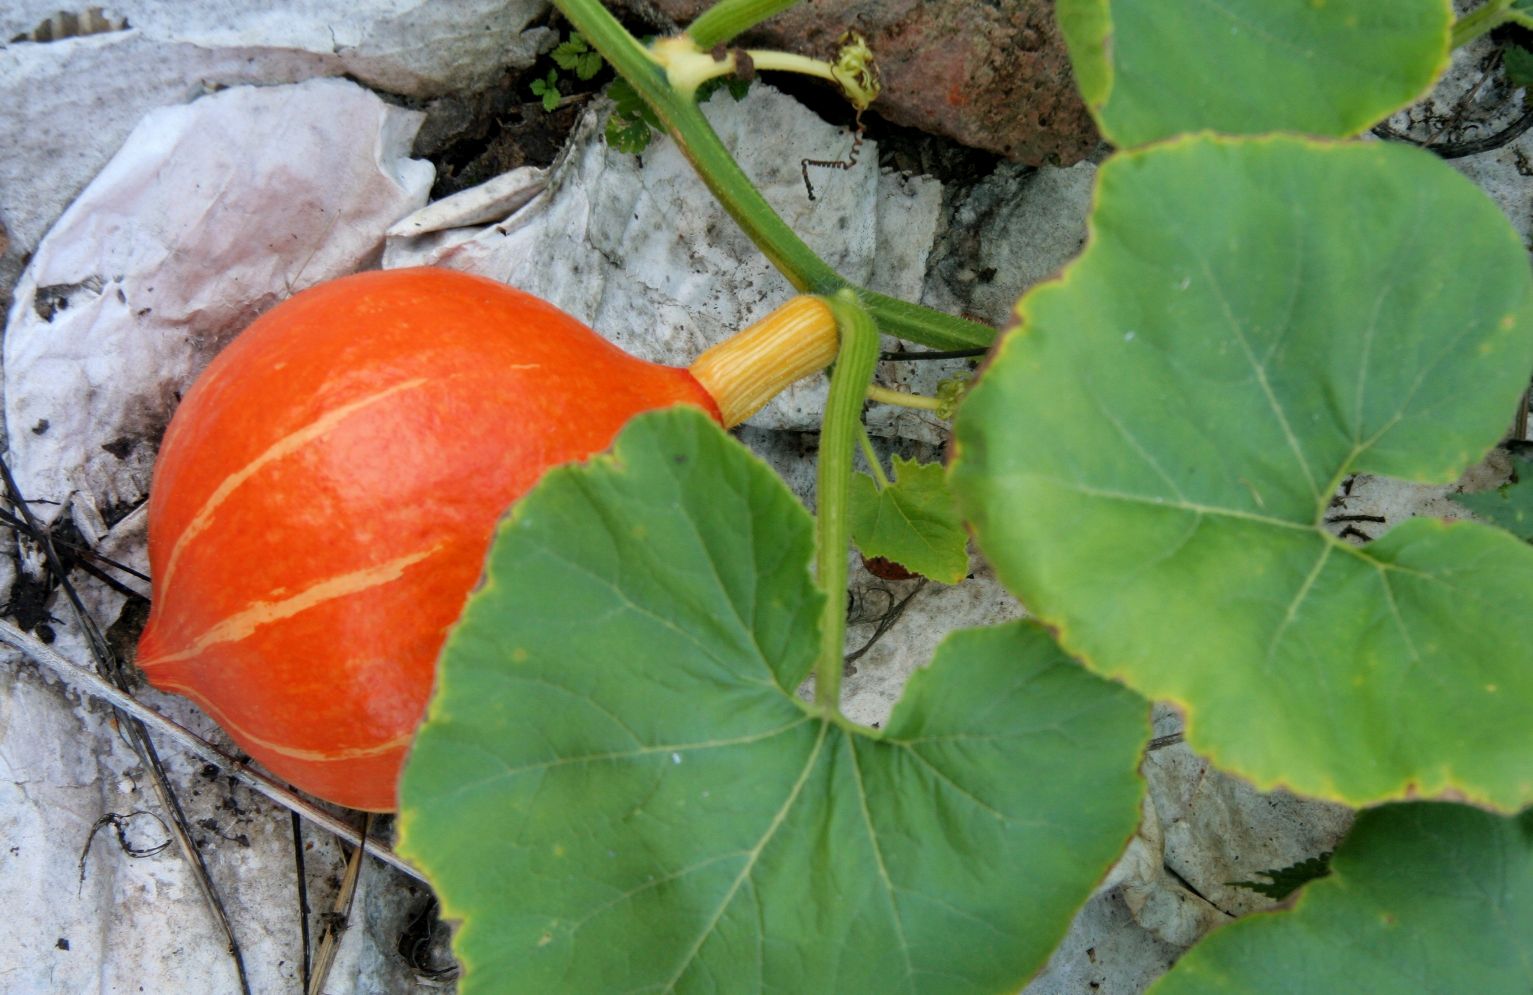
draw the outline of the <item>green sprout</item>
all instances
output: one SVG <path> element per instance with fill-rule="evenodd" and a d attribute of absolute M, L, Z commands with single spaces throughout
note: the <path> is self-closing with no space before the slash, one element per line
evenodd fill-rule
<path fill-rule="evenodd" d="M 550 69 L 546 77 L 534 80 L 530 87 L 532 93 L 540 98 L 543 107 L 546 112 L 552 112 L 558 105 L 562 97 L 557 85 L 558 74 L 556 69 Z"/>

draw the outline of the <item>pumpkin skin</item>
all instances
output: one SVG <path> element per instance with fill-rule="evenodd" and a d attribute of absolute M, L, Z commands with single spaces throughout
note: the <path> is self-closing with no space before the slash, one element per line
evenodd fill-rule
<path fill-rule="evenodd" d="M 305 290 L 260 317 L 221 352 L 187 393 L 163 439 L 149 499 L 149 543 L 154 601 L 137 659 L 152 685 L 195 700 L 253 758 L 305 791 L 354 809 L 394 810 L 398 772 L 429 698 L 439 649 L 478 579 L 498 518 L 551 467 L 604 450 L 633 414 L 677 403 L 695 404 L 719 419 L 718 405 L 688 371 L 636 360 L 547 302 L 487 279 L 434 268 L 362 273 Z"/>

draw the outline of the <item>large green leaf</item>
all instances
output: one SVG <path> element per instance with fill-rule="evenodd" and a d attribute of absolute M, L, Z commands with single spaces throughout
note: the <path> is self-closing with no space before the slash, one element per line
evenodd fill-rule
<path fill-rule="evenodd" d="M 1533 616 L 1533 550 L 1505 533 L 1475 524 L 1412 519 L 1362 549 L 1336 540 L 1322 525 L 1337 484 L 1353 471 L 1448 483 L 1500 438 L 1533 364 L 1533 287 L 1522 245 L 1492 204 L 1449 168 L 1418 150 L 1394 146 L 1199 137 L 1115 157 L 1101 168 L 1088 249 L 1057 281 L 1037 287 L 1020 302 L 1021 329 L 1007 338 L 958 414 L 954 489 L 999 577 L 1091 667 L 1186 708 L 1190 743 L 1255 782 L 1356 804 L 1453 792 L 1511 810 L 1533 799 L 1533 628 L 1516 622 Z"/>
<path fill-rule="evenodd" d="M 1509 995 L 1533 990 L 1533 811 L 1508 819 L 1456 804 L 1420 803 L 1393 805 L 1363 813 L 1332 862 L 1330 876 L 1307 886 L 1293 910 L 1255 915 L 1221 928 L 1188 953 L 1150 990 L 1155 995 L 1227 995 L 1238 992 L 1347 993 L 1353 995 Z"/>
<path fill-rule="evenodd" d="M 1146 704 L 1128 691 L 1094 677 L 1064 656 L 1041 630 L 1025 625 L 957 634 L 915 678 L 882 732 L 827 719 L 793 694 L 814 656 L 820 595 L 809 581 L 810 521 L 773 474 L 697 412 L 673 411 L 637 418 L 618 439 L 614 456 L 551 472 L 502 525 L 483 584 L 444 649 L 437 691 L 402 780 L 401 848 L 432 877 L 447 915 L 464 920 L 456 938 L 467 992 L 993 992 L 1015 987 L 1040 965 L 1137 823 L 1138 757 L 1148 735 Z"/>
<path fill-rule="evenodd" d="M 1515 459 L 1514 463 L 1518 479 L 1486 492 L 1452 495 L 1450 499 L 1525 541 L 1533 541 L 1533 460 Z"/>
<path fill-rule="evenodd" d="M 1333 136 L 1353 136 L 1424 94 L 1447 65 L 1453 9 L 1447 0 L 1057 0 L 1058 16 L 1083 94 L 1105 137 L 1119 146 L 1135 146 L 1180 133 L 1205 129 L 1238 134 L 1286 130 Z"/>

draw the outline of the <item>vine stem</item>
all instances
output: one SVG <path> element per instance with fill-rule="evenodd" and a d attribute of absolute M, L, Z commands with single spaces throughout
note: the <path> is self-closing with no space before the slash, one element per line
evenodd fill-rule
<path fill-rule="evenodd" d="M 732 50 L 722 59 L 715 59 L 707 54 L 696 52 L 695 44 L 688 35 L 670 40 L 670 47 L 684 46 L 691 57 L 686 60 L 685 68 L 672 67 L 668 76 L 673 85 L 682 93 L 696 91 L 702 84 L 717 78 L 737 74 L 742 53 L 754 71 L 779 71 L 806 75 L 839 85 L 830 63 L 791 53 L 767 50 Z"/>
<path fill-rule="evenodd" d="M 895 390 L 876 385 L 869 385 L 866 391 L 866 398 L 872 402 L 913 409 L 941 412 L 944 404 L 939 398 Z"/>
<path fill-rule="evenodd" d="M 689 27 L 687 32 L 701 49 L 708 50 L 721 43 L 726 43 L 741 33 L 774 15 L 795 5 L 799 0 L 720 0 L 697 18 Z"/>
<path fill-rule="evenodd" d="M 1451 40 L 1451 48 L 1456 49 L 1478 38 L 1511 19 L 1508 13 L 1514 0 L 1489 0 L 1486 3 L 1456 20 L 1452 27 Z"/>
<path fill-rule="evenodd" d="M 878 355 L 878 335 L 872 319 L 851 290 L 843 290 L 826 300 L 836 317 L 841 340 L 822 423 L 816 489 L 816 552 L 817 582 L 827 598 L 821 616 L 821 643 L 815 670 L 815 705 L 826 716 L 838 717 L 841 680 L 845 653 L 845 594 L 848 571 L 849 528 L 847 510 L 849 499 L 853 456 L 861 421 L 864 393 L 876 366 Z"/>
<path fill-rule="evenodd" d="M 939 349 L 985 347 L 995 338 L 994 328 L 855 287 L 815 254 L 777 214 L 736 163 L 692 98 L 673 87 L 658 56 L 638 43 L 598 0 L 554 0 L 555 5 L 572 25 L 642 97 L 718 201 L 770 261 L 800 292 L 828 296 L 850 286 L 882 331 Z M 762 10 L 772 4 L 740 2 L 728 5 L 742 19 L 748 10 Z"/>

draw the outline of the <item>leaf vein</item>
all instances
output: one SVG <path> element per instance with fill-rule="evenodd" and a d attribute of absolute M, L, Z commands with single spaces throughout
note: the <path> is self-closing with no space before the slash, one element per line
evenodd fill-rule
<path fill-rule="evenodd" d="M 948 774 L 908 743 L 893 744 L 904 748 L 908 754 L 920 762 L 940 780 L 949 786 L 953 791 L 966 798 L 1004 824 L 1013 825 L 1015 821 L 958 783 Z"/>
<path fill-rule="evenodd" d="M 822 721 L 819 735 L 802 771 L 790 790 L 786 799 L 755 845 L 748 853 L 749 858 L 720 902 L 711 919 L 700 932 L 696 940 L 683 957 L 675 972 L 663 987 L 662 992 L 672 992 L 694 962 L 708 939 L 716 929 L 741 887 L 751 874 L 761 854 L 783 824 L 799 797 L 817 763 L 828 734 L 829 723 Z"/>
<path fill-rule="evenodd" d="M 1199 264 L 1229 324 L 1230 329 L 1241 348 L 1290 450 L 1294 456 L 1313 496 L 1318 500 L 1320 491 L 1300 441 L 1294 432 L 1285 410 L 1273 388 L 1265 366 L 1257 357 L 1244 328 L 1235 314 L 1229 300 L 1206 258 L 1199 255 Z"/>
<path fill-rule="evenodd" d="M 1160 496 L 1135 494 L 1084 485 L 1077 482 L 1036 474 L 1018 474 L 1015 479 L 1030 479 L 1039 480 L 1060 488 L 1083 496 L 1143 504 L 1166 509 L 1184 511 L 1205 516 L 1237 519 L 1280 528 L 1310 532 L 1315 531 L 1315 526 L 1308 523 L 1292 521 L 1233 508 L 1223 508 L 1190 501 L 1172 501 Z"/>
<path fill-rule="evenodd" d="M 505 779 L 533 772 L 544 772 L 561 767 L 636 759 L 656 754 L 689 752 L 752 744 L 776 738 L 812 721 L 812 717 L 805 715 L 792 722 L 773 729 L 745 736 L 688 743 L 659 744 L 628 750 L 556 758 L 552 760 L 514 767 L 505 766 L 494 774 L 457 785 L 452 793 L 444 798 L 450 798 Z"/>
<path fill-rule="evenodd" d="M 847 737 L 853 774 L 856 780 L 858 804 L 872 848 L 879 877 L 889 904 L 892 921 L 898 940 L 905 973 L 904 979 L 913 995 L 915 971 L 910 958 L 910 949 L 899 907 L 896 888 L 889 873 L 867 801 L 867 789 L 862 775 L 856 737 L 848 732 Z"/>

